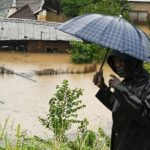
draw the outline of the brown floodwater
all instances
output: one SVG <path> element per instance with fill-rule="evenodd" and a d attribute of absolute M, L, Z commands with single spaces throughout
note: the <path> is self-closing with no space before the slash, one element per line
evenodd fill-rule
<path fill-rule="evenodd" d="M 0 97 L 0 115 L 1 113 L 0 121 L 3 122 L 9 115 L 10 121 L 14 122 L 15 124 L 20 123 L 22 128 L 27 129 L 29 133 L 34 134 L 45 137 L 47 135 L 51 135 L 51 132 L 48 132 L 41 124 L 38 119 L 38 116 L 45 117 L 48 112 L 49 107 L 48 103 L 50 99 L 56 91 L 56 85 L 61 84 L 64 79 L 67 79 L 71 88 L 75 88 L 75 87 L 84 89 L 83 96 L 80 98 L 87 107 L 79 111 L 79 119 L 88 118 L 90 123 L 89 128 L 96 131 L 99 127 L 104 128 L 109 135 L 112 122 L 111 117 L 111 112 L 96 99 L 95 95 L 98 90 L 98 88 L 94 85 L 92 81 L 94 73 L 82 74 L 62 74 L 56 75 L 38 76 L 34 74 L 34 71 L 47 68 L 60 69 L 64 70 L 68 69 L 73 70 L 77 70 L 81 69 L 86 65 L 77 65 L 72 63 L 71 58 L 69 54 L 39 54 L 17 53 L 4 53 L 0 52 L 0 65 L 12 70 L 17 73 L 21 73 L 32 79 L 37 80 L 34 82 L 18 76 L 14 74 L 12 75 L 5 74 L 0 76 L 0 90 L 1 88 Z M 105 65 L 104 70 L 105 79 L 107 84 L 111 71 L 107 65 Z M 72 135 L 77 132 L 75 126 L 70 130 L 69 134 Z"/>

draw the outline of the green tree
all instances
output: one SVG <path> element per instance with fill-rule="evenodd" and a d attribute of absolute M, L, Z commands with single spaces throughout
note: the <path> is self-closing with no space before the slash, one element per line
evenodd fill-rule
<path fill-rule="evenodd" d="M 102 0 L 95 3 L 91 3 L 90 5 L 88 5 L 82 10 L 81 11 L 83 14 L 88 12 L 89 14 L 89 12 L 94 13 L 98 13 L 113 15 L 118 15 L 120 13 L 121 9 L 121 7 L 119 3 L 113 0 Z"/>
<path fill-rule="evenodd" d="M 122 0 L 122 2 L 119 0 L 79 0 L 81 1 L 75 0 L 61 0 L 61 5 L 64 13 L 68 16 L 73 17 L 77 16 L 81 14 L 92 13 L 99 13 L 108 15 L 112 15 L 116 16 L 120 15 L 124 6 L 128 9 L 127 2 L 127 0 Z M 125 18 L 127 18 L 128 14 L 126 10 L 125 13 Z"/>
<path fill-rule="evenodd" d="M 74 17 L 79 15 L 81 11 L 81 9 L 85 8 L 83 7 L 89 4 L 89 0 L 61 0 L 61 6 L 64 14 L 65 14 L 70 17 Z"/>
<path fill-rule="evenodd" d="M 95 44 L 86 44 L 81 42 L 75 41 L 74 41 L 70 42 L 70 43 L 72 47 L 70 51 L 71 53 L 71 55 L 73 62 L 78 63 L 88 63 L 95 62 L 103 60 L 103 58 L 106 52 L 106 49 L 102 47 Z"/>

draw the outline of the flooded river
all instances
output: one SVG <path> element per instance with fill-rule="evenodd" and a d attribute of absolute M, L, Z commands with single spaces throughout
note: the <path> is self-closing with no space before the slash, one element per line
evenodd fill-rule
<path fill-rule="evenodd" d="M 47 133 L 51 135 L 41 124 L 38 119 L 38 116 L 44 117 L 48 112 L 48 104 L 49 100 L 53 95 L 56 91 L 56 85 L 61 84 L 64 79 L 67 79 L 71 88 L 75 88 L 76 87 L 84 89 L 83 95 L 81 98 L 86 106 L 83 110 L 79 111 L 79 117 L 83 119 L 83 118 L 87 117 L 90 123 L 89 128 L 96 131 L 99 127 L 103 127 L 108 134 L 110 133 L 111 123 L 111 112 L 104 107 L 95 97 L 96 92 L 99 91 L 97 87 L 93 85 L 92 80 L 94 73 L 82 74 L 65 74 L 42 76 L 36 76 L 33 71 L 47 68 L 62 69 L 62 70 L 69 69 L 77 70 L 83 68 L 85 65 L 78 65 L 72 64 L 71 59 L 69 54 L 36 54 L 0 53 L 0 65 L 12 70 L 17 73 L 22 73 L 37 81 L 35 82 L 31 81 L 20 77 L 16 75 L 9 75 L 5 74 L 0 76 L 0 90 L 1 88 L 0 97 L 0 121 L 2 122 L 9 116 L 10 120 L 17 124 L 20 123 L 23 129 L 28 129 L 29 133 L 44 137 Z M 109 67 L 105 66 L 104 71 L 105 78 L 107 82 L 110 72 Z M 74 134 L 76 131 L 75 127 L 73 127 L 70 132 L 70 134 Z"/>

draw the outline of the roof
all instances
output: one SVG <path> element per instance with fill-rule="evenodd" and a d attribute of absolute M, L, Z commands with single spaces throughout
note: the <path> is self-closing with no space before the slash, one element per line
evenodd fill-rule
<path fill-rule="evenodd" d="M 8 17 L 11 18 L 16 18 L 29 19 L 36 20 L 36 18 L 33 13 L 31 9 L 28 4 L 26 5 L 25 6 L 21 8 L 17 11 Z"/>
<path fill-rule="evenodd" d="M 42 7 L 44 3 L 44 0 L 16 0 L 16 6 L 17 8 L 21 8 L 26 5 L 28 4 L 33 12 L 35 12 L 39 10 L 41 10 Z"/>
<path fill-rule="evenodd" d="M 59 25 L 61 23 L 48 22 L 44 22 L 33 20 L 26 19 L 8 18 L 0 18 L 0 31 L 1 37 L 0 35 L 0 40 L 43 40 L 47 41 L 49 40 L 53 41 L 57 41 L 59 40 L 64 41 L 81 40 L 73 36 L 58 30 L 55 27 Z"/>
<path fill-rule="evenodd" d="M 28 4 L 33 12 L 34 13 L 35 13 L 41 10 L 44 3 L 44 0 L 4 0 L 0 0 L 0 16 L 6 16 L 8 12 L 9 9 L 11 9 L 9 8 L 13 6 L 14 8 L 14 4 L 12 4 L 16 1 L 16 7 L 20 9 L 21 8 Z"/>

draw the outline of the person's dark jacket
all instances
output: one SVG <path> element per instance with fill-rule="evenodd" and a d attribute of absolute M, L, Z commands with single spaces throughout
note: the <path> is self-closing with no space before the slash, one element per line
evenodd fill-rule
<path fill-rule="evenodd" d="M 114 92 L 111 92 L 109 88 L 107 86 L 100 89 L 96 95 L 96 96 L 106 107 L 112 111 L 113 124 L 112 128 L 111 143 L 111 150 L 150 150 L 150 83 L 149 74 L 143 69 L 142 64 L 141 62 L 131 57 L 129 60 L 127 56 L 126 61 L 126 70 L 130 74 L 128 78 L 123 80 L 122 82 L 117 88 Z M 111 55 L 108 59 L 108 63 L 113 70 L 115 71 L 115 69 L 113 63 L 113 55 Z M 139 63 L 134 63 L 137 61 Z"/>

